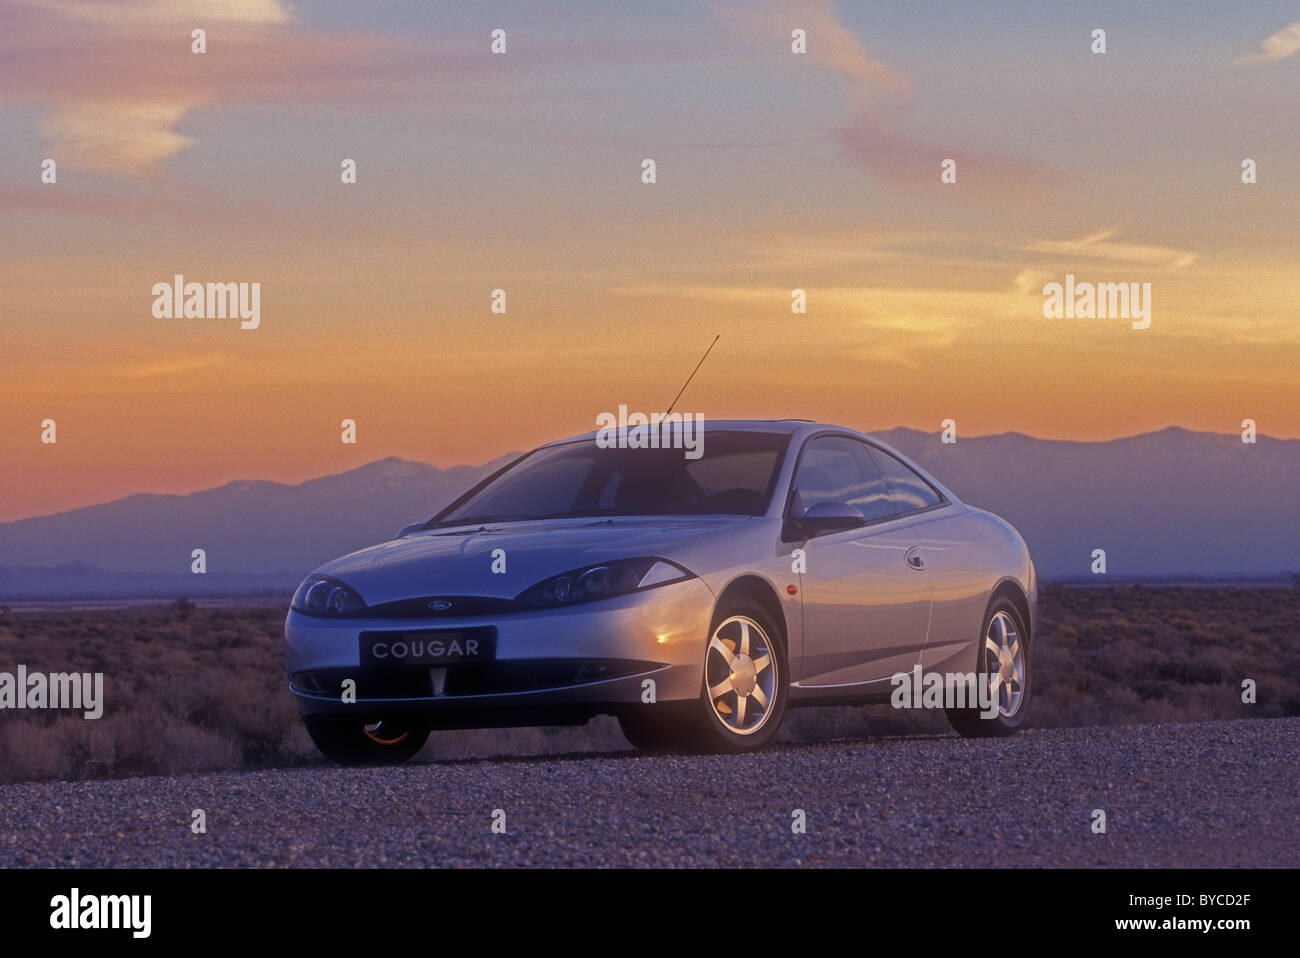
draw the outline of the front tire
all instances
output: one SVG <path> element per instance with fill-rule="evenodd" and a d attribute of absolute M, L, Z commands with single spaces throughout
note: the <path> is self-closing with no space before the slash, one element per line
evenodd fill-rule
<path fill-rule="evenodd" d="M 770 742 L 777 733 L 785 713 L 788 694 L 788 665 L 783 633 L 759 601 L 743 596 L 725 601 L 716 609 L 705 655 L 705 665 L 700 698 L 694 703 L 687 727 L 689 747 L 697 751 L 738 753 L 757 750 Z"/>
<path fill-rule="evenodd" d="M 336 764 L 347 767 L 370 765 L 394 765 L 404 763 L 416 755 L 424 745 L 429 735 L 429 729 L 395 720 L 368 722 L 347 716 L 331 715 L 303 715 L 303 722 L 311 739 L 321 753 Z"/>
<path fill-rule="evenodd" d="M 668 702 L 652 705 L 640 705 L 633 711 L 622 712 L 617 716 L 621 731 L 633 747 L 639 750 L 652 751 L 671 749 L 682 745 L 685 737 L 683 728 L 686 723 L 683 706 L 687 703 Z"/>
<path fill-rule="evenodd" d="M 1030 699 L 1031 679 L 1029 634 L 1015 605 L 1007 599 L 1001 598 L 991 604 L 986 616 L 978 647 L 974 673 L 979 686 L 990 688 L 998 703 L 998 715 L 987 718 L 982 715 L 979 708 L 945 709 L 950 725 L 963 737 L 972 738 L 1003 737 L 1014 734 L 1024 723 Z"/>
<path fill-rule="evenodd" d="M 629 742 L 639 749 L 683 748 L 697 752 L 748 752 L 763 747 L 776 735 L 784 715 L 788 692 L 787 661 L 783 635 L 763 605 L 742 595 L 717 607 L 705 647 L 704 673 L 698 700 L 643 705 L 619 715 L 620 725 Z"/>

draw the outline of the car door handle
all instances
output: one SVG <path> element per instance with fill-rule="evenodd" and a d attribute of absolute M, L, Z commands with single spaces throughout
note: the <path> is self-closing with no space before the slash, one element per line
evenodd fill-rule
<path fill-rule="evenodd" d="M 918 571 L 924 569 L 924 562 L 919 551 L 919 547 L 914 547 L 905 554 L 905 562 L 911 568 Z"/>

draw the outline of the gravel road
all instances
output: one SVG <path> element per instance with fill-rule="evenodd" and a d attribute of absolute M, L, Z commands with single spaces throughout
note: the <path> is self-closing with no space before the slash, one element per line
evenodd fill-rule
<path fill-rule="evenodd" d="M 0 865 L 88 867 L 329 866 L 1031 866 L 1140 867 L 1300 865 L 1300 798 L 1296 797 L 1300 718 L 1034 731 L 999 741 L 965 741 L 949 735 L 780 746 L 753 756 L 640 755 L 628 752 L 467 761 L 357 770 L 316 768 L 0 787 Z M 191 833 L 191 809 L 206 810 L 207 834 Z M 1106 812 L 1106 834 L 1092 833 L 1092 810 Z M 796 808 L 806 814 L 806 834 L 791 831 Z M 495 809 L 505 811 L 505 834 L 491 831 Z"/>

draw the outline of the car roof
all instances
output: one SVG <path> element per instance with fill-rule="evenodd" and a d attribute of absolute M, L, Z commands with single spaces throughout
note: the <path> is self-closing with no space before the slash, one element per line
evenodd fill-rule
<path fill-rule="evenodd" d="M 960 503 L 960 499 L 944 484 L 918 463 L 885 441 L 862 431 L 846 427 L 804 419 L 746 419 L 704 420 L 703 425 L 708 430 L 750 432 L 764 432 L 790 435 L 793 442 L 799 442 L 813 434 L 829 432 L 845 434 L 862 438 L 885 448 L 932 484 L 951 502 Z M 550 442 L 538 447 L 543 448 L 577 441 L 592 440 L 597 436 L 597 430 L 583 434 Z M 783 468 L 783 474 L 793 468 L 793 457 Z"/>
<path fill-rule="evenodd" d="M 819 429 L 832 428 L 836 429 L 843 428 L 815 422 L 807 419 L 733 419 L 723 420 L 705 419 L 702 424 L 706 430 L 714 431 L 766 432 L 792 435 L 806 430 L 810 427 Z M 543 444 L 547 446 L 583 440 L 594 439 L 599 431 L 593 430 L 586 433 L 569 437 Z M 857 430 L 845 429 L 845 431 L 860 434 Z"/>

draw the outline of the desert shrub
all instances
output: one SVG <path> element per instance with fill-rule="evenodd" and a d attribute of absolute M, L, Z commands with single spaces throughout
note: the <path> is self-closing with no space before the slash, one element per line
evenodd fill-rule
<path fill-rule="evenodd" d="M 67 760 L 50 723 L 24 717 L 20 719 L 7 719 L 0 727 L 0 768 L 5 782 L 69 778 Z"/>
<path fill-rule="evenodd" d="M 166 755 L 167 771 L 176 773 L 189 772 L 205 772 L 244 767 L 240 745 L 228 735 L 185 723 L 165 724 L 160 730 L 160 740 Z"/>
<path fill-rule="evenodd" d="M 104 673 L 104 717 L 93 722 L 69 713 L 0 712 L 0 782 L 176 773 L 323 763 L 302 728 L 284 680 L 282 649 L 284 608 L 269 605 L 217 609 L 191 606 L 11 614 L 0 620 L 0 668 Z M 1113 586 L 1079 588 L 1048 585 L 1041 590 L 1039 630 L 1033 640 L 1034 698 L 1029 724 L 1044 727 L 1300 715 L 1300 605 L 1293 590 Z M 614 720 L 603 716 L 579 728 L 445 731 L 431 735 L 425 758 L 452 759 L 628 748 Z M 941 713 L 895 710 L 887 706 L 791 710 L 781 741 L 950 733 Z M 1241 703 L 1242 680 L 1257 682 L 1257 704 Z"/>

